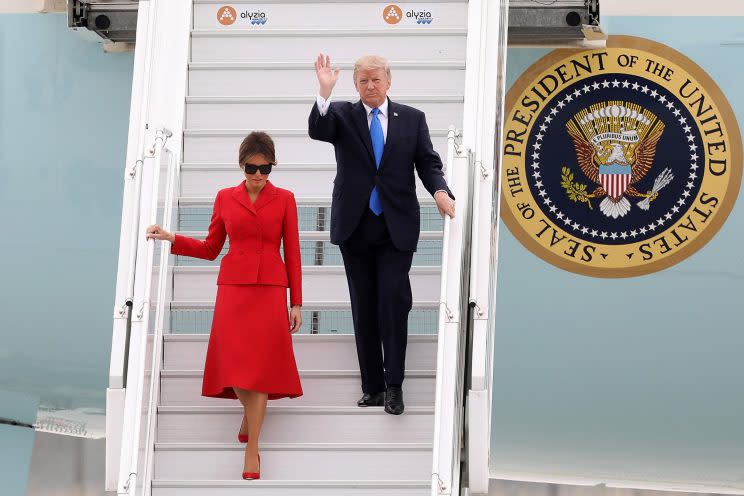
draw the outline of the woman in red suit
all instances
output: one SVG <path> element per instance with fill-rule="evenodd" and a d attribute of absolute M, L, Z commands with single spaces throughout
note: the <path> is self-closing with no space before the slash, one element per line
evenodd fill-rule
<path fill-rule="evenodd" d="M 219 191 L 215 200 L 213 213 L 206 240 L 199 240 L 171 233 L 156 225 L 147 228 L 147 237 L 171 242 L 171 253 L 212 260 L 220 254 L 226 238 L 230 238 L 229 250 L 220 263 L 217 295 L 203 378 L 202 396 L 239 399 L 244 409 L 244 416 L 238 435 L 239 440 L 246 443 L 243 479 L 260 479 L 260 458 L 258 454 L 258 442 L 268 399 L 293 398 L 303 395 L 293 351 L 291 335 L 302 326 L 301 262 L 296 202 L 291 192 L 274 186 L 267 179 L 272 167 L 276 164 L 274 144 L 268 133 L 252 132 L 242 142 L 239 152 L 239 162 L 244 170 L 245 181 L 236 186 Z M 287 287 L 289 287 L 291 310 L 287 312 Z M 284 252 L 284 262 L 279 250 L 282 241 Z"/>

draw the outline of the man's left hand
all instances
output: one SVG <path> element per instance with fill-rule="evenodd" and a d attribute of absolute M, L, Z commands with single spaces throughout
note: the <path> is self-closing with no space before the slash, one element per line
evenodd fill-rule
<path fill-rule="evenodd" d="M 455 218 L 455 201 L 450 198 L 446 191 L 437 191 L 434 196 L 439 213 L 444 217 L 446 215 L 451 218 Z"/>

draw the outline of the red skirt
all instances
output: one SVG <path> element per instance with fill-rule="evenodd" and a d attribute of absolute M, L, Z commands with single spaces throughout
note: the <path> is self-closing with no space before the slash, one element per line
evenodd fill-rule
<path fill-rule="evenodd" d="M 295 398 L 303 394 L 293 351 L 287 308 L 287 289 L 281 286 L 259 285 L 219 285 L 204 370 L 202 396 L 237 399 L 232 387 L 253 391 L 268 393 L 268 399 Z"/>

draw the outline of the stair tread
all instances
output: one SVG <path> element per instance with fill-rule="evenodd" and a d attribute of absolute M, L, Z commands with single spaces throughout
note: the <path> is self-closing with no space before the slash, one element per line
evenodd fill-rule
<path fill-rule="evenodd" d="M 455 35 L 467 36 L 467 27 L 429 27 L 425 30 L 418 28 L 399 28 L 392 30 L 386 27 L 380 28 L 321 28 L 303 29 L 281 28 L 276 29 L 268 28 L 259 30 L 251 29 L 193 29 L 191 33 L 192 37 L 218 37 L 222 38 L 237 37 L 272 37 L 276 36 L 299 37 L 345 36 L 381 36 L 388 37 L 397 36 L 401 37 L 414 35 L 418 37 Z"/>
<path fill-rule="evenodd" d="M 214 195 L 210 196 L 179 196 L 178 199 L 179 206 L 184 207 L 210 207 L 214 205 Z M 331 207 L 331 198 L 317 198 L 303 197 L 298 193 L 295 199 L 298 207 L 302 207 L 310 205 L 315 206 L 320 206 Z M 434 198 L 419 198 L 419 203 L 426 207 L 434 207 Z"/>
<path fill-rule="evenodd" d="M 253 131 L 253 129 L 237 129 L 233 128 L 221 129 L 200 129 L 189 128 L 183 130 L 184 137 L 193 136 L 211 137 L 218 136 L 232 136 L 243 137 Z M 310 140 L 307 129 L 298 129 L 285 128 L 281 129 L 263 130 L 274 137 L 302 137 Z M 446 137 L 448 133 L 448 129 L 430 129 L 429 134 L 433 137 Z"/>
<path fill-rule="evenodd" d="M 216 196 L 212 196 L 179 196 L 178 199 L 180 207 L 212 207 Z M 296 200 L 298 207 L 309 206 L 318 206 L 331 207 L 331 199 L 326 197 L 319 198 L 303 197 L 296 195 Z M 419 198 L 419 202 L 422 207 L 434 207 L 435 203 L 433 198 Z"/>
<path fill-rule="evenodd" d="M 282 3 L 291 4 L 302 4 L 306 3 L 306 0 L 265 0 L 260 4 L 284 4 Z M 193 0 L 193 4 L 223 4 L 223 0 Z M 432 0 L 434 1 L 429 3 L 465 3 L 469 0 Z M 371 0 L 344 0 L 344 3 L 359 4 L 365 4 L 370 3 Z M 338 0 L 314 0 L 313 3 L 331 5 L 338 2 Z M 246 0 L 242 0 L 234 3 L 237 5 L 241 5 L 251 3 Z"/>
<path fill-rule="evenodd" d="M 386 488 L 409 487 L 426 487 L 430 486 L 430 481 L 426 480 L 390 480 L 386 481 L 374 480 L 327 480 L 323 481 L 315 480 L 263 480 L 265 479 L 246 481 L 237 479 L 219 480 L 181 480 L 153 479 L 152 483 L 154 487 L 160 486 L 189 487 L 242 486 L 250 486 L 305 487 L 309 486 L 320 487 L 365 487 Z"/>
<path fill-rule="evenodd" d="M 269 404 L 266 409 L 277 412 L 321 414 L 373 415 L 382 414 L 387 415 L 381 407 L 370 407 L 366 408 L 354 407 L 330 406 L 303 406 L 273 405 Z M 217 405 L 171 406 L 166 406 L 158 405 L 158 413 L 239 413 L 243 411 L 243 407 L 238 405 L 227 405 L 223 406 Z M 434 414 L 434 406 L 411 406 L 406 408 L 405 412 L 411 414 Z"/>
<path fill-rule="evenodd" d="M 318 241 L 316 240 L 330 241 L 330 231 L 299 231 L 300 240 Z M 443 238 L 443 231 L 420 231 L 419 240 L 439 240 Z M 187 231 L 175 230 L 174 233 L 186 236 L 200 238 L 205 238 L 209 231 Z M 308 238 L 314 238 L 312 239 L 306 239 Z"/>
<path fill-rule="evenodd" d="M 224 62 L 220 61 L 212 62 L 189 62 L 189 70 L 233 69 L 259 69 L 263 70 L 268 69 L 303 69 L 312 70 L 312 66 L 309 66 L 306 60 L 300 61 L 279 61 L 257 62 Z M 448 69 L 465 70 L 466 66 L 465 61 L 451 60 L 437 60 L 409 61 L 405 60 L 399 61 L 392 59 L 389 64 L 396 70 L 409 68 L 414 69 Z M 353 69 L 355 61 L 349 60 L 345 61 L 334 61 L 333 66 L 343 69 Z"/>
<path fill-rule="evenodd" d="M 193 266 L 175 266 L 171 269 L 176 273 L 217 273 L 220 269 L 219 265 L 195 265 Z M 323 266 L 307 265 L 302 266 L 303 274 L 310 274 L 314 273 L 321 274 L 345 273 L 343 265 L 327 265 Z M 411 274 L 438 274 L 442 271 L 440 266 L 413 266 L 410 271 Z"/>
<path fill-rule="evenodd" d="M 292 341 L 312 341 L 316 340 L 331 341 L 355 341 L 354 334 L 317 334 L 313 335 L 303 334 L 295 334 Z M 163 334 L 164 341 L 185 342 L 205 342 L 209 340 L 210 334 L 206 333 L 197 333 L 193 334 Z M 432 342 L 437 341 L 438 335 L 412 334 L 408 335 L 408 342 Z M 184 303 L 190 302 L 179 302 L 179 304 Z"/>
<path fill-rule="evenodd" d="M 316 369 L 310 370 L 301 370 L 298 371 L 302 377 L 327 377 L 331 378 L 344 377 L 358 377 L 360 374 L 359 370 L 343 369 L 332 369 L 320 370 Z M 203 377 L 204 369 L 164 369 L 160 371 L 162 377 Z M 436 370 L 406 370 L 405 374 L 407 378 L 420 377 L 425 377 L 436 378 Z"/>
<path fill-rule="evenodd" d="M 402 451 L 411 450 L 432 450 L 432 443 L 277 443 L 261 443 L 259 449 L 269 451 L 280 451 L 284 450 L 301 451 L 376 451 L 398 450 Z M 245 444 L 237 443 L 208 443 L 188 442 L 182 443 L 172 442 L 155 443 L 155 450 L 188 450 L 192 451 L 231 450 L 245 450 Z"/>
<path fill-rule="evenodd" d="M 336 163 L 324 162 L 310 163 L 294 162 L 292 163 L 282 163 L 281 167 L 283 171 L 292 170 L 310 170 L 314 171 L 319 170 L 336 170 L 337 168 Z M 200 170 L 209 168 L 211 170 L 218 168 L 224 168 L 232 170 L 236 169 L 238 167 L 233 163 L 226 162 L 218 163 L 197 163 L 182 163 L 181 170 Z"/>
<path fill-rule="evenodd" d="M 317 97 L 316 95 L 258 95 L 256 96 L 186 96 L 186 103 L 197 104 L 238 103 L 307 103 L 312 104 Z M 442 94 L 428 95 L 417 94 L 413 95 L 404 95 L 400 94 L 395 96 L 395 101 L 401 103 L 409 102 L 464 103 L 464 94 L 458 94 L 440 95 Z M 354 101 L 358 99 L 358 96 L 350 95 L 334 95 L 335 101 Z"/>

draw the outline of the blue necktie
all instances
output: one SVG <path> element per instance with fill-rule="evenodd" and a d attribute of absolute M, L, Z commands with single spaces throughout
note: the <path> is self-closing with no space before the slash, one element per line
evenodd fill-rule
<path fill-rule="evenodd" d="M 372 110 L 372 116 L 370 130 L 371 141 L 377 169 L 379 169 L 384 147 L 384 137 L 381 123 L 378 117 L 379 111 L 378 107 Z M 379 216 L 383 210 L 376 185 L 372 191 L 369 202 L 369 206 L 375 215 Z"/>

